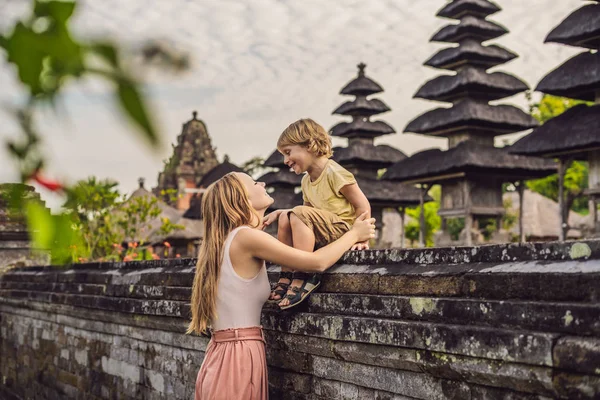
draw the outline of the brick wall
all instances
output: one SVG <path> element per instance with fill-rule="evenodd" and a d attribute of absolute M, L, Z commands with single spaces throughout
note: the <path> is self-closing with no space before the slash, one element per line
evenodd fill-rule
<path fill-rule="evenodd" d="M 323 277 L 322 289 L 297 311 L 283 312 L 267 307 L 262 315 L 267 334 L 272 398 L 307 399 L 587 399 L 600 398 L 600 241 L 490 246 L 475 248 L 404 250 L 396 249 L 349 253 Z M 196 376 L 208 339 L 183 335 L 189 313 L 188 303 L 195 264 L 194 259 L 120 264 L 84 264 L 68 268 L 36 267 L 13 269 L 0 276 L 0 398 L 134 398 L 157 399 L 192 398 Z M 277 266 L 268 268 L 274 280 Z"/>

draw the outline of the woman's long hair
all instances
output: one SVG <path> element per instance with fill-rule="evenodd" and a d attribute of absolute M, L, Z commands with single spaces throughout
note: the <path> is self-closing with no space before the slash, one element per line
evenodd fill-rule
<path fill-rule="evenodd" d="M 246 188 L 239 178 L 233 173 L 229 173 L 209 186 L 203 195 L 202 204 L 202 210 L 204 230 L 204 236 L 199 252 L 192 292 L 191 305 L 192 318 L 186 333 L 205 333 L 210 324 L 216 317 L 216 306 L 217 290 L 224 250 L 224 243 L 229 233 L 234 229 L 240 226 L 260 223 L 260 218 L 250 202 Z"/>

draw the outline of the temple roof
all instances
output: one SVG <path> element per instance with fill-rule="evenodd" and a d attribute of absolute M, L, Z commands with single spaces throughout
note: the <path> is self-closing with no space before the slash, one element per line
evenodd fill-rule
<path fill-rule="evenodd" d="M 413 120 L 405 127 L 404 132 L 408 132 L 431 135 L 444 136 L 459 132 L 477 132 L 485 134 L 500 135 L 517 132 L 538 126 L 538 121 L 518 108 L 510 105 L 499 105 L 493 106 L 483 102 L 469 99 L 465 99 L 448 108 L 438 108 L 424 113 Z"/>
<path fill-rule="evenodd" d="M 289 209 L 299 205 L 303 204 L 302 194 L 287 190 L 276 189 L 276 190 L 269 194 L 274 200 L 274 202 L 269 208 L 269 210 L 284 209 Z"/>
<path fill-rule="evenodd" d="M 387 145 L 379 145 L 375 146 L 371 144 L 361 143 L 350 143 L 348 147 L 338 147 L 334 148 L 334 152 L 333 159 L 341 165 L 367 165 L 373 168 L 384 168 L 406 158 L 406 154 L 399 150 Z"/>
<path fill-rule="evenodd" d="M 371 99 L 369 100 L 364 97 L 357 97 L 356 99 L 344 103 L 334 110 L 332 114 L 348 115 L 353 116 L 370 116 L 390 111 L 390 108 L 385 103 L 378 99 Z"/>
<path fill-rule="evenodd" d="M 594 101 L 597 92 L 600 91 L 600 52 L 592 53 L 587 51 L 568 60 L 563 64 L 548 74 L 540 81 L 535 90 L 548 94 L 567 97 L 587 101 Z"/>
<path fill-rule="evenodd" d="M 466 15 L 473 15 L 483 17 L 493 14 L 501 10 L 501 8 L 491 1 L 483 0 L 454 0 L 438 11 L 437 16 L 442 17 L 455 19 L 459 19 Z"/>
<path fill-rule="evenodd" d="M 443 176 L 456 173 L 486 175 L 503 177 L 507 179 L 530 179 L 543 177 L 556 172 L 556 166 L 553 161 L 535 157 L 520 156 L 509 154 L 507 148 L 497 148 L 478 144 L 471 141 L 465 141 L 448 150 L 444 151 L 437 149 L 425 150 L 389 167 L 384 175 L 383 179 L 395 180 L 403 182 L 417 182 Z"/>
<path fill-rule="evenodd" d="M 592 49 L 600 49 L 600 4 L 587 4 L 575 11 L 571 14 L 549 33 L 544 42 L 552 42 L 581 47 L 586 47 Z"/>
<path fill-rule="evenodd" d="M 229 162 L 229 157 L 225 156 L 224 162 L 216 166 L 207 172 L 197 185 L 199 187 L 207 187 L 225 175 L 231 172 L 244 172 L 243 169 Z"/>
<path fill-rule="evenodd" d="M 394 182 L 360 177 L 356 177 L 359 186 L 369 201 L 372 206 L 385 207 L 390 207 L 395 208 L 401 206 L 412 206 L 419 205 L 420 201 L 420 190 L 411 185 Z M 430 196 L 426 195 L 425 200 L 426 202 L 434 200 Z"/>
<path fill-rule="evenodd" d="M 388 134 L 391 134 L 396 132 L 393 127 L 383 121 L 371 121 L 360 118 L 354 120 L 351 122 L 340 122 L 330 129 L 330 133 L 332 136 L 336 136 L 348 138 L 363 137 L 376 137 Z"/>
<path fill-rule="evenodd" d="M 265 166 L 276 168 L 288 168 L 285 164 L 283 155 L 277 150 L 275 150 L 263 163 L 264 167 Z"/>
<path fill-rule="evenodd" d="M 263 182 L 269 187 L 285 187 L 283 186 L 296 187 L 301 185 L 302 175 L 297 175 L 287 169 L 282 169 L 276 172 L 269 172 L 263 175 L 256 180 L 262 182 Z"/>
<path fill-rule="evenodd" d="M 528 135 L 522 138 L 510 147 L 510 152 L 516 154 L 543 156 L 551 157 L 560 153 L 577 152 L 584 153 L 594 148 L 600 148 L 600 105 L 589 106 L 580 104 L 549 120 Z M 587 158 L 586 154 L 581 154 L 581 158 Z"/>
<path fill-rule="evenodd" d="M 459 70 L 456 75 L 445 75 L 439 76 L 425 83 L 417 92 L 413 97 L 431 100 L 451 102 L 457 99 L 468 97 L 487 101 L 500 99 L 506 97 L 522 92 L 528 89 L 527 84 L 512 75 L 501 72 L 497 72 L 488 74 L 484 69 L 468 66 Z"/>
<path fill-rule="evenodd" d="M 446 48 L 441 50 L 423 64 L 435 68 L 455 70 L 465 65 L 476 65 L 488 68 L 505 63 L 513 59 L 518 57 L 516 54 L 498 45 L 494 45 L 484 46 L 476 40 L 471 39 L 462 41 L 457 47 Z"/>
<path fill-rule="evenodd" d="M 496 23 L 472 16 L 464 16 L 458 24 L 447 25 L 437 32 L 431 39 L 431 41 L 438 42 L 458 43 L 464 39 L 470 38 L 485 41 L 502 36 L 509 32 L 506 28 Z"/>
<path fill-rule="evenodd" d="M 340 94 L 348 95 L 363 96 L 369 96 L 367 95 L 383 92 L 383 88 L 376 82 L 366 76 L 365 75 L 364 70 L 367 64 L 361 63 L 357 66 L 359 70 L 358 77 L 354 79 L 344 86 L 340 92 Z"/>

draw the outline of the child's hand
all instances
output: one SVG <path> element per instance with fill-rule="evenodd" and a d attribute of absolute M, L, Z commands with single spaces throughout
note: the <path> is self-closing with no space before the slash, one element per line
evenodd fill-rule
<path fill-rule="evenodd" d="M 261 229 L 265 230 L 264 229 L 278 219 L 278 218 L 281 213 L 280 209 L 269 214 L 263 218 Z"/>
<path fill-rule="evenodd" d="M 367 218 L 368 212 L 366 211 L 358 217 L 352 227 L 352 231 L 356 232 L 357 236 L 357 244 L 367 241 L 370 239 L 375 237 L 375 218 Z"/>
<path fill-rule="evenodd" d="M 369 249 L 369 241 L 365 241 L 363 242 L 359 242 L 353 245 L 351 249 L 349 250 L 365 250 Z"/>

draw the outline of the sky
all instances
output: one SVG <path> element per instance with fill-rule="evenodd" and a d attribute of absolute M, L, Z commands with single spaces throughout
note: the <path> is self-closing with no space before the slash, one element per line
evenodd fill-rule
<path fill-rule="evenodd" d="M 227 154 L 234 163 L 240 164 L 256 156 L 268 156 L 275 148 L 276 140 L 283 129 L 298 118 L 311 117 L 328 129 L 347 118 L 330 113 L 350 97 L 339 95 L 340 89 L 357 75 L 357 63 L 367 63 L 366 74 L 384 87 L 384 92 L 374 96 L 387 104 L 392 110 L 373 119 L 387 121 L 398 133 L 377 139 L 376 144 L 389 144 L 410 155 L 427 148 L 447 148 L 445 139 L 402 133 L 407 123 L 425 111 L 438 107 L 440 103 L 411 98 L 421 85 L 444 72 L 423 66 L 423 62 L 449 44 L 429 43 L 431 36 L 452 20 L 437 18 L 434 14 L 448 2 L 444 0 L 329 0 L 169 0 L 79 0 L 72 28 L 79 38 L 90 39 L 108 37 L 118 41 L 125 53 L 131 53 L 148 41 L 156 40 L 189 56 L 190 68 L 183 73 L 173 74 L 142 66 L 133 59 L 130 65 L 136 75 L 145 82 L 144 89 L 164 144 L 159 150 L 152 150 L 141 140 L 134 127 L 120 115 L 111 100 L 110 88 L 95 81 L 67 86 L 61 101 L 61 111 L 42 110 L 36 117 L 36 124 L 43 137 L 43 151 L 48 160 L 47 175 L 68 183 L 92 176 L 117 180 L 123 193 L 136 189 L 139 176 L 145 178 L 147 188 L 156 186 L 158 174 L 183 126 L 195 109 L 206 124 L 220 160 Z M 556 44 L 543 44 L 545 36 L 570 13 L 584 4 L 579 0 L 496 0 L 502 11 L 487 18 L 506 27 L 511 33 L 491 41 L 519 54 L 519 58 L 491 70 L 512 73 L 533 87 L 550 71 L 581 50 Z M 3 145 L 7 139 L 19 137 L 19 131 L 7 109 L 23 101 L 25 92 L 16 83 L 16 72 L 0 55 L 0 183 L 18 180 L 14 163 Z M 29 2 L 24 0 L 0 0 L 0 32 L 4 33 L 28 12 Z M 498 102 L 527 108 L 525 95 L 518 95 Z M 43 198 L 54 208 L 62 199 L 41 190 Z M 336 138 L 333 145 L 345 145 L 344 141 Z M 515 140 L 515 134 L 498 140 Z"/>

